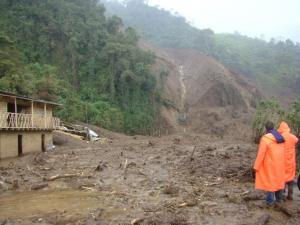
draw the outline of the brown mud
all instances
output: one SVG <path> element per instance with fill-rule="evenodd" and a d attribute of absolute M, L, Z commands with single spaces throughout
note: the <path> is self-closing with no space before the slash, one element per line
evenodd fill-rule
<path fill-rule="evenodd" d="M 231 71 L 215 59 L 203 53 L 192 49 L 158 48 L 148 43 L 141 41 L 140 45 L 143 49 L 153 51 L 157 56 L 155 65 L 153 67 L 154 74 L 160 74 L 157 78 L 159 89 L 162 93 L 161 119 L 157 125 L 160 134 L 174 134 L 179 132 L 192 133 L 198 133 L 223 137 L 227 136 L 245 140 L 249 138 L 249 129 L 252 125 L 252 121 L 254 117 L 256 104 L 263 96 L 258 88 L 256 84 L 242 76 Z"/>
<path fill-rule="evenodd" d="M 254 190 L 250 169 L 256 154 L 256 146 L 245 142 L 213 138 L 209 136 L 201 135 L 181 134 L 158 138 L 137 136 L 131 137 L 116 135 L 104 144 L 97 143 L 89 144 L 82 142 L 80 147 L 75 147 L 71 139 L 66 143 L 49 152 L 25 156 L 15 159 L 0 160 L 0 224 L 103 224 L 120 225 L 131 224 L 152 225 L 221 224 L 245 225 L 256 224 L 272 224 L 276 225 L 300 223 L 300 203 L 299 192 L 295 192 L 295 199 L 267 209 L 264 202 L 264 194 Z"/>

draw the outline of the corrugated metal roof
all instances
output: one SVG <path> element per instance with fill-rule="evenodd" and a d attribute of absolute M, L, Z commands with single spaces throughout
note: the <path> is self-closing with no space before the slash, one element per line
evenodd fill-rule
<path fill-rule="evenodd" d="M 18 95 L 14 93 L 0 90 L 0 96 L 13 97 L 17 98 L 18 99 L 24 100 L 31 101 L 39 103 L 44 103 L 50 105 L 58 106 L 62 106 L 62 104 L 57 103 L 50 101 L 43 100 L 39 99 L 35 99 L 27 96 L 19 95 Z"/>

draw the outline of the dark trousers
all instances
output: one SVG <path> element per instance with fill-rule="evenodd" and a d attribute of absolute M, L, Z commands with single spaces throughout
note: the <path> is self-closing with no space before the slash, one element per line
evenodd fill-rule
<path fill-rule="evenodd" d="M 288 191 L 287 198 L 288 200 L 292 200 L 293 198 L 293 193 L 294 181 L 293 180 L 286 183 Z"/>
<path fill-rule="evenodd" d="M 282 202 L 283 200 L 283 190 L 279 190 L 275 192 L 267 192 L 266 199 L 267 204 L 271 204 L 275 202 L 276 199 L 276 202 Z"/>
<path fill-rule="evenodd" d="M 276 191 L 275 194 L 276 202 L 282 202 L 284 199 L 284 193 L 283 195 L 284 190 L 278 190 L 280 191 Z"/>

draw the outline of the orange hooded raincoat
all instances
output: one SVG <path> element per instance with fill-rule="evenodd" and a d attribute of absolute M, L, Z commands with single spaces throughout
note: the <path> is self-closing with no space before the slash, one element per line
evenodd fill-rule
<path fill-rule="evenodd" d="M 256 171 L 255 188 L 261 190 L 272 192 L 278 191 L 279 190 L 284 189 L 285 183 L 285 175 L 284 170 L 285 172 L 284 147 L 284 143 L 278 144 L 275 138 L 272 134 L 268 133 L 263 136 L 260 141 L 257 157 L 254 166 L 254 168 Z"/>
<path fill-rule="evenodd" d="M 290 129 L 287 123 L 282 121 L 279 127 L 278 132 L 284 137 L 285 141 L 284 145 L 285 147 L 284 153 L 285 157 L 285 181 L 287 182 L 291 181 L 295 178 L 296 172 L 296 152 L 295 147 L 298 141 L 298 138 L 290 132 Z"/>

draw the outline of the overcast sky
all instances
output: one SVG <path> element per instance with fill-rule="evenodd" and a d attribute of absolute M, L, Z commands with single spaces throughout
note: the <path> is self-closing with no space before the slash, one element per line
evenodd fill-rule
<path fill-rule="evenodd" d="M 263 34 L 266 40 L 268 40 L 272 37 L 279 38 L 289 38 L 295 42 L 300 42 L 300 0 L 149 0 L 149 5 L 158 5 L 163 8 L 176 12 L 177 11 L 195 26 L 201 28 L 210 28 L 218 33 L 223 32 L 228 32 L 232 33 L 236 31 L 251 37 L 261 37 Z"/>

